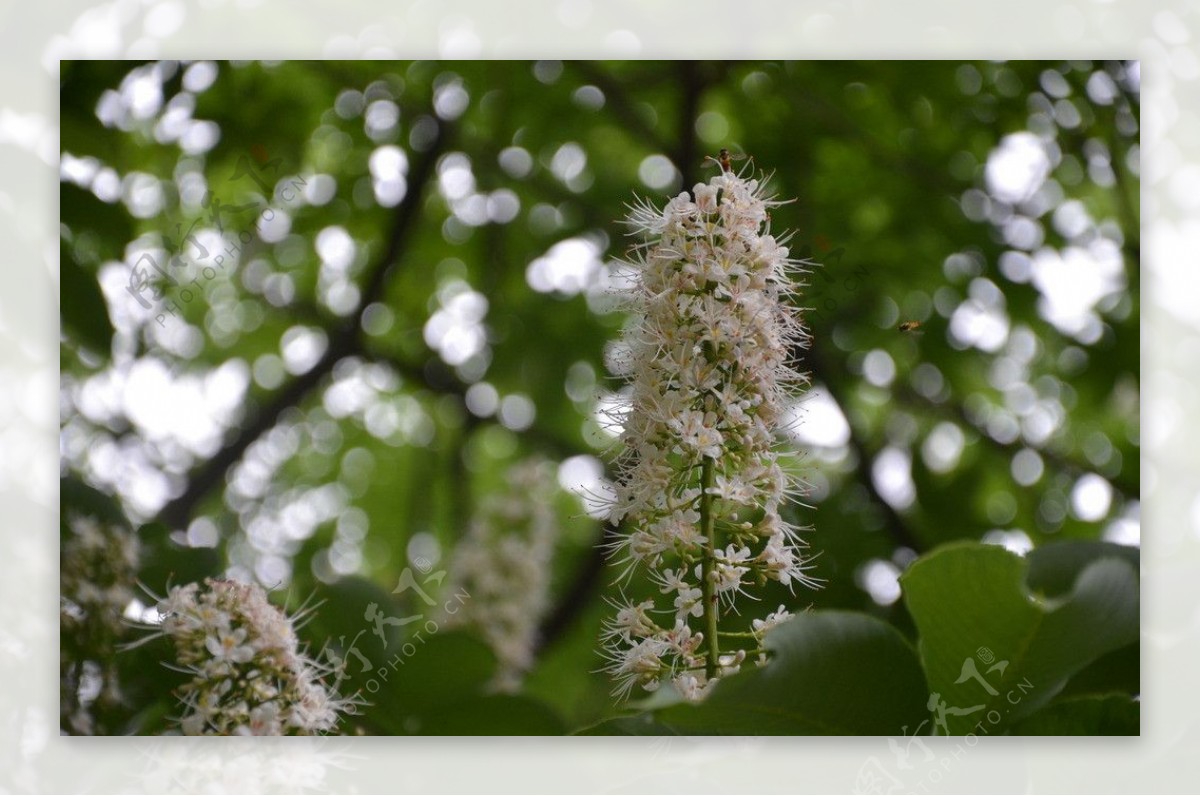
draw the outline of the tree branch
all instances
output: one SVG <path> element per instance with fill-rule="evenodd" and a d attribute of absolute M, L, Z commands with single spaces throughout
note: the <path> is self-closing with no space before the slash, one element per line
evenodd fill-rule
<path fill-rule="evenodd" d="M 300 403 L 329 373 L 342 358 L 361 350 L 361 319 L 367 307 L 382 296 L 388 276 L 400 258 L 420 211 L 425 189 L 434 172 L 437 159 L 447 144 L 450 134 L 448 126 L 439 125 L 434 140 L 409 177 L 410 191 L 396 209 L 383 252 L 365 281 L 359 310 L 330 335 L 330 343 L 324 354 L 310 370 L 298 376 L 271 396 L 265 405 L 211 458 L 194 470 L 183 493 L 168 503 L 160 513 L 159 519 L 170 527 L 177 528 L 186 524 L 198 504 L 221 482 L 229 468 L 240 461 L 248 447 L 263 434 L 273 428 L 285 410 Z"/>
<path fill-rule="evenodd" d="M 945 406 L 936 403 L 908 388 L 896 390 L 896 397 L 903 403 L 919 411 L 933 412 L 960 423 L 977 434 L 983 442 L 996 451 L 1010 457 L 1024 449 L 1028 449 L 1035 453 L 1053 468 L 1076 477 L 1091 472 L 1099 472 L 1127 500 L 1140 500 L 1140 485 L 1124 475 L 1124 470 L 1118 476 L 1108 476 L 1095 467 L 1080 461 L 1068 455 L 1054 451 L 1046 447 L 1039 447 L 1019 440 L 1011 443 L 998 440 L 972 418 L 960 402 Z"/>
<path fill-rule="evenodd" d="M 665 153 L 670 150 L 667 144 L 641 114 L 631 101 L 623 85 L 610 74 L 593 62 L 585 61 L 566 61 L 565 64 L 580 74 L 583 79 L 599 88 L 607 99 L 607 105 L 619 120 L 656 151 Z"/>
<path fill-rule="evenodd" d="M 581 613 L 598 587 L 611 544 L 618 539 L 621 529 L 604 521 L 601 534 L 595 545 L 589 549 L 569 587 L 552 610 L 541 623 L 536 650 L 537 655 L 560 639 L 569 629 Z"/>
<path fill-rule="evenodd" d="M 832 399 L 841 407 L 849 428 L 849 446 L 859 461 L 859 465 L 854 468 L 855 477 L 884 515 L 885 526 L 889 534 L 897 544 L 908 548 L 919 554 L 926 548 L 918 539 L 902 515 L 884 499 L 875 484 L 871 472 L 871 464 L 879 452 L 870 448 L 855 426 L 846 396 L 842 390 L 840 378 L 814 349 L 809 349 L 805 358 L 809 370 L 828 390 Z"/>
<path fill-rule="evenodd" d="M 680 80 L 683 90 L 678 147 L 676 148 L 675 161 L 681 175 L 681 186 L 683 190 L 690 190 L 695 181 L 695 173 L 699 163 L 696 143 L 695 124 L 701 97 L 706 87 L 695 61 L 684 61 L 679 64 Z"/>

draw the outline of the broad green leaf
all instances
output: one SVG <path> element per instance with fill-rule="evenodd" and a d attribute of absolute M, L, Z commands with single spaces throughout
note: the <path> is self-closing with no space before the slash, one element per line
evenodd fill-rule
<path fill-rule="evenodd" d="M 1103 697 L 1084 697 L 1057 701 L 1018 723 L 1010 730 L 1013 735 L 1061 736 L 1066 735 L 1096 736 L 1119 735 L 1140 735 L 1140 703 L 1127 696 L 1119 695 L 1111 695 Z"/>
<path fill-rule="evenodd" d="M 1072 588 L 1080 572 L 1091 562 L 1105 558 L 1116 558 L 1126 561 L 1136 570 L 1140 564 L 1140 548 L 1106 542 L 1070 540 L 1034 548 L 1027 556 L 1028 570 L 1026 581 L 1031 591 L 1047 596 L 1055 597 L 1068 593 Z"/>
<path fill-rule="evenodd" d="M 394 656 L 381 660 L 377 670 L 387 666 L 390 672 L 386 693 L 401 713 L 432 713 L 442 706 L 453 704 L 483 692 L 495 671 L 495 658 L 487 646 L 474 637 L 462 632 L 442 631 L 433 635 L 425 634 L 423 643 L 413 638 L 405 642 Z M 398 665 L 391 670 L 392 661 Z"/>
<path fill-rule="evenodd" d="M 303 633 L 312 653 L 342 671 L 339 691 L 346 696 L 355 694 L 367 704 L 357 709 L 357 719 L 373 731 L 400 734 L 412 733 L 411 718 L 482 693 L 495 668 L 494 656 L 484 644 L 465 634 L 437 628 L 431 633 L 433 610 L 420 601 L 404 605 L 385 588 L 362 577 L 347 577 L 319 588 L 314 595 L 320 601 Z"/>
<path fill-rule="evenodd" d="M 402 608 L 387 589 L 362 577 L 353 576 L 340 579 L 330 584 L 323 584 L 315 590 L 314 597 L 317 601 L 312 620 L 305 629 L 304 635 L 313 648 L 321 648 L 328 644 L 343 652 L 352 646 L 361 651 L 368 657 L 376 657 L 382 649 L 399 647 L 403 636 L 403 628 L 382 618 L 392 618 L 400 621 L 418 612 Z M 383 638 L 376 634 L 377 627 L 373 619 L 368 620 L 368 615 L 381 618 L 379 626 L 383 633 Z M 358 671 L 362 665 L 352 666 L 352 671 Z M 409 624 L 420 624 L 418 619 Z"/>
<path fill-rule="evenodd" d="M 1135 642 L 1102 656 L 1071 678 L 1059 697 L 1098 696 L 1116 694 L 1135 696 L 1140 694 L 1140 644 Z"/>
<path fill-rule="evenodd" d="M 930 702 L 942 734 L 958 735 L 969 732 L 981 721 L 988 721 L 990 733 L 1035 711 L 1061 692 L 1070 677 L 1100 657 L 1135 641 L 1138 635 L 1138 574 L 1132 565 L 1122 557 L 1101 557 L 1084 564 L 1070 592 L 1054 599 L 1031 594 L 1026 585 L 1028 561 L 1000 547 L 970 543 L 947 546 L 915 562 L 901 579 L 905 600 L 918 629 L 920 653 L 930 692 Z"/>
<path fill-rule="evenodd" d="M 917 658 L 907 641 L 892 626 L 866 615 L 840 611 L 817 611 L 796 616 L 769 634 L 765 642 L 774 655 L 767 666 L 759 668 L 747 663 L 743 672 L 717 684 L 707 699 L 699 705 L 681 705 L 658 712 L 659 721 L 684 734 L 771 735 L 895 735 L 925 719 L 925 688 Z"/>
<path fill-rule="evenodd" d="M 1139 548 L 1105 542 L 1069 540 L 1036 548 L 1028 554 L 1029 569 L 1026 580 L 1031 591 L 1047 596 L 1057 597 L 1069 592 L 1079 574 L 1088 563 L 1106 557 L 1116 557 L 1127 561 L 1136 568 L 1140 563 L 1140 552 Z M 1140 645 L 1135 642 L 1101 657 L 1071 678 L 1063 692 L 1063 696 L 1101 695 L 1120 692 L 1132 696 L 1140 694 Z"/>

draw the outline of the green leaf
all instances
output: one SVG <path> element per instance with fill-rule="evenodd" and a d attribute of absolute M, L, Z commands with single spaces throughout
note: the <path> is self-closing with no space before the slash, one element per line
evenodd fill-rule
<path fill-rule="evenodd" d="M 1068 593 L 1072 588 L 1080 572 L 1090 563 L 1105 558 L 1116 558 L 1129 562 L 1136 570 L 1140 564 L 1140 548 L 1106 542 L 1074 540 L 1040 546 L 1027 555 L 1028 569 L 1026 580 L 1030 590 L 1043 595 L 1055 597 Z"/>
<path fill-rule="evenodd" d="M 767 635 L 766 645 L 775 654 L 767 666 L 759 668 L 747 663 L 744 672 L 718 683 L 707 699 L 699 705 L 681 705 L 658 712 L 659 721 L 685 734 L 894 735 L 925 720 L 926 689 L 916 655 L 906 640 L 890 625 L 866 615 L 840 611 L 816 611 L 796 616 Z"/>
<path fill-rule="evenodd" d="M 1127 561 L 1136 569 L 1140 564 L 1140 548 L 1104 542 L 1069 540 L 1036 548 L 1027 555 L 1029 569 L 1026 580 L 1030 590 L 1043 595 L 1057 597 L 1069 592 L 1080 572 L 1091 562 L 1108 557 L 1115 557 Z M 1135 642 L 1099 658 L 1070 679 L 1061 696 L 1101 695 L 1119 693 L 1133 696 L 1140 693 L 1140 645 Z"/>
<path fill-rule="evenodd" d="M 496 669 L 495 657 L 485 644 L 468 633 L 443 629 L 434 621 L 435 608 L 416 600 L 404 605 L 384 587 L 362 577 L 351 576 L 320 587 L 315 594 L 320 600 L 312 619 L 301 632 L 312 654 L 343 669 L 339 690 L 344 696 L 356 695 L 367 703 L 356 711 L 356 717 L 369 731 L 390 734 L 414 734 L 428 718 L 462 702 L 483 697 Z M 376 632 L 376 617 L 381 621 L 383 639 Z"/>
<path fill-rule="evenodd" d="M 1121 694 L 1135 696 L 1140 694 L 1140 643 L 1133 643 L 1101 657 L 1072 677 L 1059 697 L 1100 696 L 1114 694 Z"/>
<path fill-rule="evenodd" d="M 387 589 L 363 577 L 351 576 L 338 579 L 334 583 L 320 585 L 315 595 L 319 601 L 311 621 L 305 629 L 304 636 L 314 650 L 318 650 L 328 644 L 343 652 L 352 645 L 371 659 L 381 656 L 381 651 L 398 649 L 402 643 L 403 631 L 392 623 L 382 622 L 386 642 L 374 633 L 375 623 L 366 619 L 369 606 L 374 605 L 382 617 L 406 618 L 415 612 L 403 609 Z M 352 671 L 361 670 L 361 663 L 352 666 Z"/>
<path fill-rule="evenodd" d="M 1138 639 L 1138 579 L 1136 570 L 1124 557 L 1068 557 L 1082 567 L 1070 592 L 1052 599 L 1031 594 L 1025 585 L 1028 561 L 1000 547 L 970 543 L 947 546 L 915 562 L 901 579 L 905 600 L 919 632 L 919 649 L 933 704 L 941 704 L 945 714 L 938 716 L 942 734 L 959 735 L 970 731 L 981 721 L 987 720 L 990 733 L 1032 713 L 1062 691 L 1069 678 L 1100 657 Z"/>
<path fill-rule="evenodd" d="M 1119 695 L 1111 695 L 1102 697 L 1085 697 L 1058 701 L 1013 726 L 1012 735 L 1060 736 L 1065 735 L 1102 736 L 1117 735 L 1121 736 L 1140 735 L 1140 703 L 1127 696 Z"/>

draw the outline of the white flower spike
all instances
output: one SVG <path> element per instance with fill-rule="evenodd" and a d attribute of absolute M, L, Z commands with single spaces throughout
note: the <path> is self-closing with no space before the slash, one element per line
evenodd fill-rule
<path fill-rule="evenodd" d="M 646 569 L 662 595 L 661 600 L 620 606 L 604 632 L 608 670 L 617 681 L 616 695 L 627 696 L 635 684 L 650 692 L 669 680 L 686 699 L 701 699 L 717 678 L 733 673 L 748 656 L 764 660 L 762 635 L 789 615 L 782 609 L 753 620 L 740 614 L 734 604 L 770 580 L 813 588 L 818 585 L 796 528 L 783 519 L 779 509 L 788 496 L 800 493 L 798 481 L 781 467 L 774 434 L 785 421 L 788 405 L 808 380 L 791 366 L 793 351 L 807 342 L 798 310 L 791 302 L 801 264 L 789 257 L 786 242 L 770 234 L 770 209 L 782 203 L 766 195 L 759 179 L 733 172 L 723 151 L 719 174 L 670 200 L 661 211 L 642 199 L 632 206 L 627 221 L 646 240 L 633 247 L 625 295 L 632 320 L 621 343 L 623 369 L 631 375 L 631 408 L 621 420 L 623 445 L 610 521 L 625 528 L 613 549 L 630 573 Z"/>
<path fill-rule="evenodd" d="M 452 614 L 441 617 L 447 627 L 472 627 L 479 631 L 497 656 L 498 669 L 492 685 L 500 692 L 518 691 L 526 672 L 532 667 L 539 641 L 539 624 L 548 611 L 551 563 L 559 531 L 554 505 L 554 469 L 551 463 L 535 457 L 516 463 L 506 475 L 506 488 L 485 498 L 466 535 L 456 549 L 450 568 L 449 594 L 461 590 L 472 596 Z"/>
<path fill-rule="evenodd" d="M 179 691 L 186 711 L 179 721 L 185 735 L 312 735 L 333 733 L 340 715 L 356 700 L 339 698 L 322 681 L 330 671 L 303 653 L 294 631 L 294 621 L 269 602 L 260 586 L 227 580 L 213 579 L 172 588 L 157 608 L 163 619 L 154 636 L 166 635 L 175 643 L 177 663 L 193 677 Z"/>

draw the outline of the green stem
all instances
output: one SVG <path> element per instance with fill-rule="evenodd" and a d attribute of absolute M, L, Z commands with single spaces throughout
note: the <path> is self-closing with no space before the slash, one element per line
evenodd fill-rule
<path fill-rule="evenodd" d="M 713 460 L 705 457 L 701 474 L 700 517 L 702 532 L 705 537 L 706 548 L 702 563 L 702 588 L 704 615 L 707 629 L 707 653 L 706 673 L 709 679 L 714 678 L 719 670 L 718 606 L 713 575 L 715 560 L 715 538 L 714 518 L 711 505 L 712 497 L 708 492 L 713 480 Z"/>

